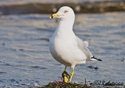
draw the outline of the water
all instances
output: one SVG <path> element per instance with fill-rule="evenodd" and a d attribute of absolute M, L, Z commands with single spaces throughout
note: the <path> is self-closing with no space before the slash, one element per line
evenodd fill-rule
<path fill-rule="evenodd" d="M 64 69 L 64 65 L 61 64 L 54 60 L 50 54 L 48 46 L 49 40 L 49 39 L 52 35 L 54 32 L 57 25 L 57 21 L 55 19 L 50 21 L 49 16 L 50 15 L 32 14 L 28 14 L 30 15 L 17 15 L 1 16 L 0 19 L 0 86 L 5 87 L 3 86 L 17 85 L 18 88 L 21 87 L 18 85 L 25 85 L 37 83 L 37 84 L 44 85 L 55 80 L 60 81 L 61 73 L 62 73 Z M 125 12 L 121 12 L 119 13 L 96 14 L 77 14 L 75 23 L 74 27 L 74 31 L 76 34 L 78 36 L 84 40 L 86 40 L 90 43 L 89 47 L 92 53 L 97 57 L 102 59 L 104 61 L 100 62 L 87 62 L 86 64 L 80 65 L 75 68 L 75 73 L 72 81 L 75 82 L 84 83 L 85 77 L 87 81 L 101 80 L 117 82 L 123 82 L 125 83 L 125 43 Z M 97 70 L 90 68 L 87 66 L 92 66 L 96 67 L 97 65 L 98 69 Z M 72 69 L 68 68 L 67 70 L 70 74 L 71 70 Z"/>
<path fill-rule="evenodd" d="M 125 1 L 123 0 L 20 0 L 22 1 L 18 0 L 0 0 L 0 5 L 7 5 L 20 4 L 34 3 L 62 3 L 60 4 L 67 3 L 85 3 L 89 2 L 90 3 L 99 2 L 103 2 L 107 1 L 114 2 Z"/>

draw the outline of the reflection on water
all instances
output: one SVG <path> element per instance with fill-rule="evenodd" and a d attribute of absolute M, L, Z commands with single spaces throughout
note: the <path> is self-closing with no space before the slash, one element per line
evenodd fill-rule
<path fill-rule="evenodd" d="M 50 20 L 48 15 L 29 14 L 31 15 L 19 15 L 1 16 L 0 19 L 0 86 L 14 84 L 26 84 L 37 83 L 43 85 L 48 83 L 48 82 L 56 80 L 60 80 L 61 74 L 64 68 L 65 67 L 53 59 L 49 52 L 48 46 L 49 40 L 49 39 L 53 33 L 58 23 L 54 20 Z M 99 80 L 125 82 L 125 74 L 124 76 L 125 70 L 125 17 L 124 19 L 125 12 L 119 13 L 97 14 L 78 14 L 76 17 L 76 21 L 74 26 L 74 30 L 76 34 L 77 35 L 84 40 L 85 40 L 89 41 L 90 45 L 89 47 L 93 54 L 103 60 L 102 62 L 87 62 L 87 64 L 78 66 L 75 69 L 75 73 L 73 78 L 73 82 L 82 82 L 84 83 L 85 78 L 89 81 Z M 90 66 L 97 67 L 99 68 L 97 70 L 89 68 Z M 72 72 L 71 71 L 68 67 L 68 72 Z"/>

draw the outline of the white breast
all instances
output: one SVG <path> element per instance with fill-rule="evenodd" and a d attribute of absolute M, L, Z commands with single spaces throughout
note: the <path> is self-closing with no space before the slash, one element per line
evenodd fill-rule
<path fill-rule="evenodd" d="M 86 59 L 86 57 L 84 53 L 79 48 L 76 41 L 75 40 L 75 36 L 74 34 L 70 35 L 72 34 L 68 35 L 68 34 L 63 35 L 63 33 L 60 34 L 62 35 L 54 34 L 50 41 L 50 46 L 49 44 L 50 50 L 50 51 L 52 55 L 54 58 L 55 59 L 59 62 L 67 66 L 77 65 L 83 63 L 85 63 Z"/>

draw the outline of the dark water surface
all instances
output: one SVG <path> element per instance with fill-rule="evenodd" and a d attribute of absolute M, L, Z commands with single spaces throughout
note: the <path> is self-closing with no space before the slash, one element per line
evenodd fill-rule
<path fill-rule="evenodd" d="M 8 5 L 17 4 L 21 4 L 34 3 L 55 3 L 53 4 L 58 3 L 62 4 L 65 3 L 89 3 L 102 2 L 114 2 L 125 1 L 123 0 L 0 0 L 0 5 Z"/>
<path fill-rule="evenodd" d="M 1 16 L 0 19 L 0 86 L 3 86 L 18 85 L 17 87 L 21 87 L 19 85 L 26 85 L 35 83 L 37 84 L 44 85 L 55 80 L 59 81 L 62 73 L 64 69 L 64 65 L 61 64 L 54 60 L 50 54 L 48 46 L 49 40 L 49 39 L 55 30 L 57 24 L 56 20 L 51 20 L 49 19 L 49 15 L 31 14 L 29 15 L 17 15 Z M 75 82 L 84 83 L 85 77 L 87 81 L 101 80 L 119 82 L 124 82 L 125 84 L 125 12 L 121 12 L 119 13 L 96 14 L 78 14 L 76 17 L 75 25 L 74 26 L 74 30 L 76 34 L 77 35 L 84 40 L 86 40 L 90 43 L 89 47 L 92 53 L 97 57 L 102 59 L 104 61 L 100 62 L 87 62 L 87 64 L 80 65 L 75 68 L 75 73 L 72 81 Z M 70 74 L 71 70 L 69 67 L 68 69 L 67 69 Z M 91 68 L 91 66 L 94 67 L 98 67 L 98 69 Z"/>

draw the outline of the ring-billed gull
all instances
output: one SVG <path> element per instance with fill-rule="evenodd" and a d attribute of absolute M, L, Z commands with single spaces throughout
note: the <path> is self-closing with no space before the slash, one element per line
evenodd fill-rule
<path fill-rule="evenodd" d="M 74 67 L 80 64 L 85 64 L 87 60 L 88 61 L 101 61 L 101 59 L 98 59 L 94 57 L 90 51 L 89 52 L 88 45 L 89 45 L 87 41 L 83 41 L 78 37 L 74 34 L 73 30 L 73 26 L 75 18 L 75 16 L 74 12 L 71 8 L 67 6 L 62 6 L 64 7 L 61 7 L 57 13 L 51 15 L 50 18 L 59 18 L 59 23 L 55 32 L 51 38 L 50 41 L 49 45 L 50 51 L 55 60 L 56 60 L 62 64 L 66 65 L 65 66 L 65 69 L 63 73 L 64 77 L 62 78 L 64 78 L 64 82 L 69 82 L 67 81 L 71 82 L 74 72 Z M 67 75 L 66 69 L 68 67 L 66 66 L 71 67 L 72 71 L 70 76 L 69 78 L 65 75 Z"/>

